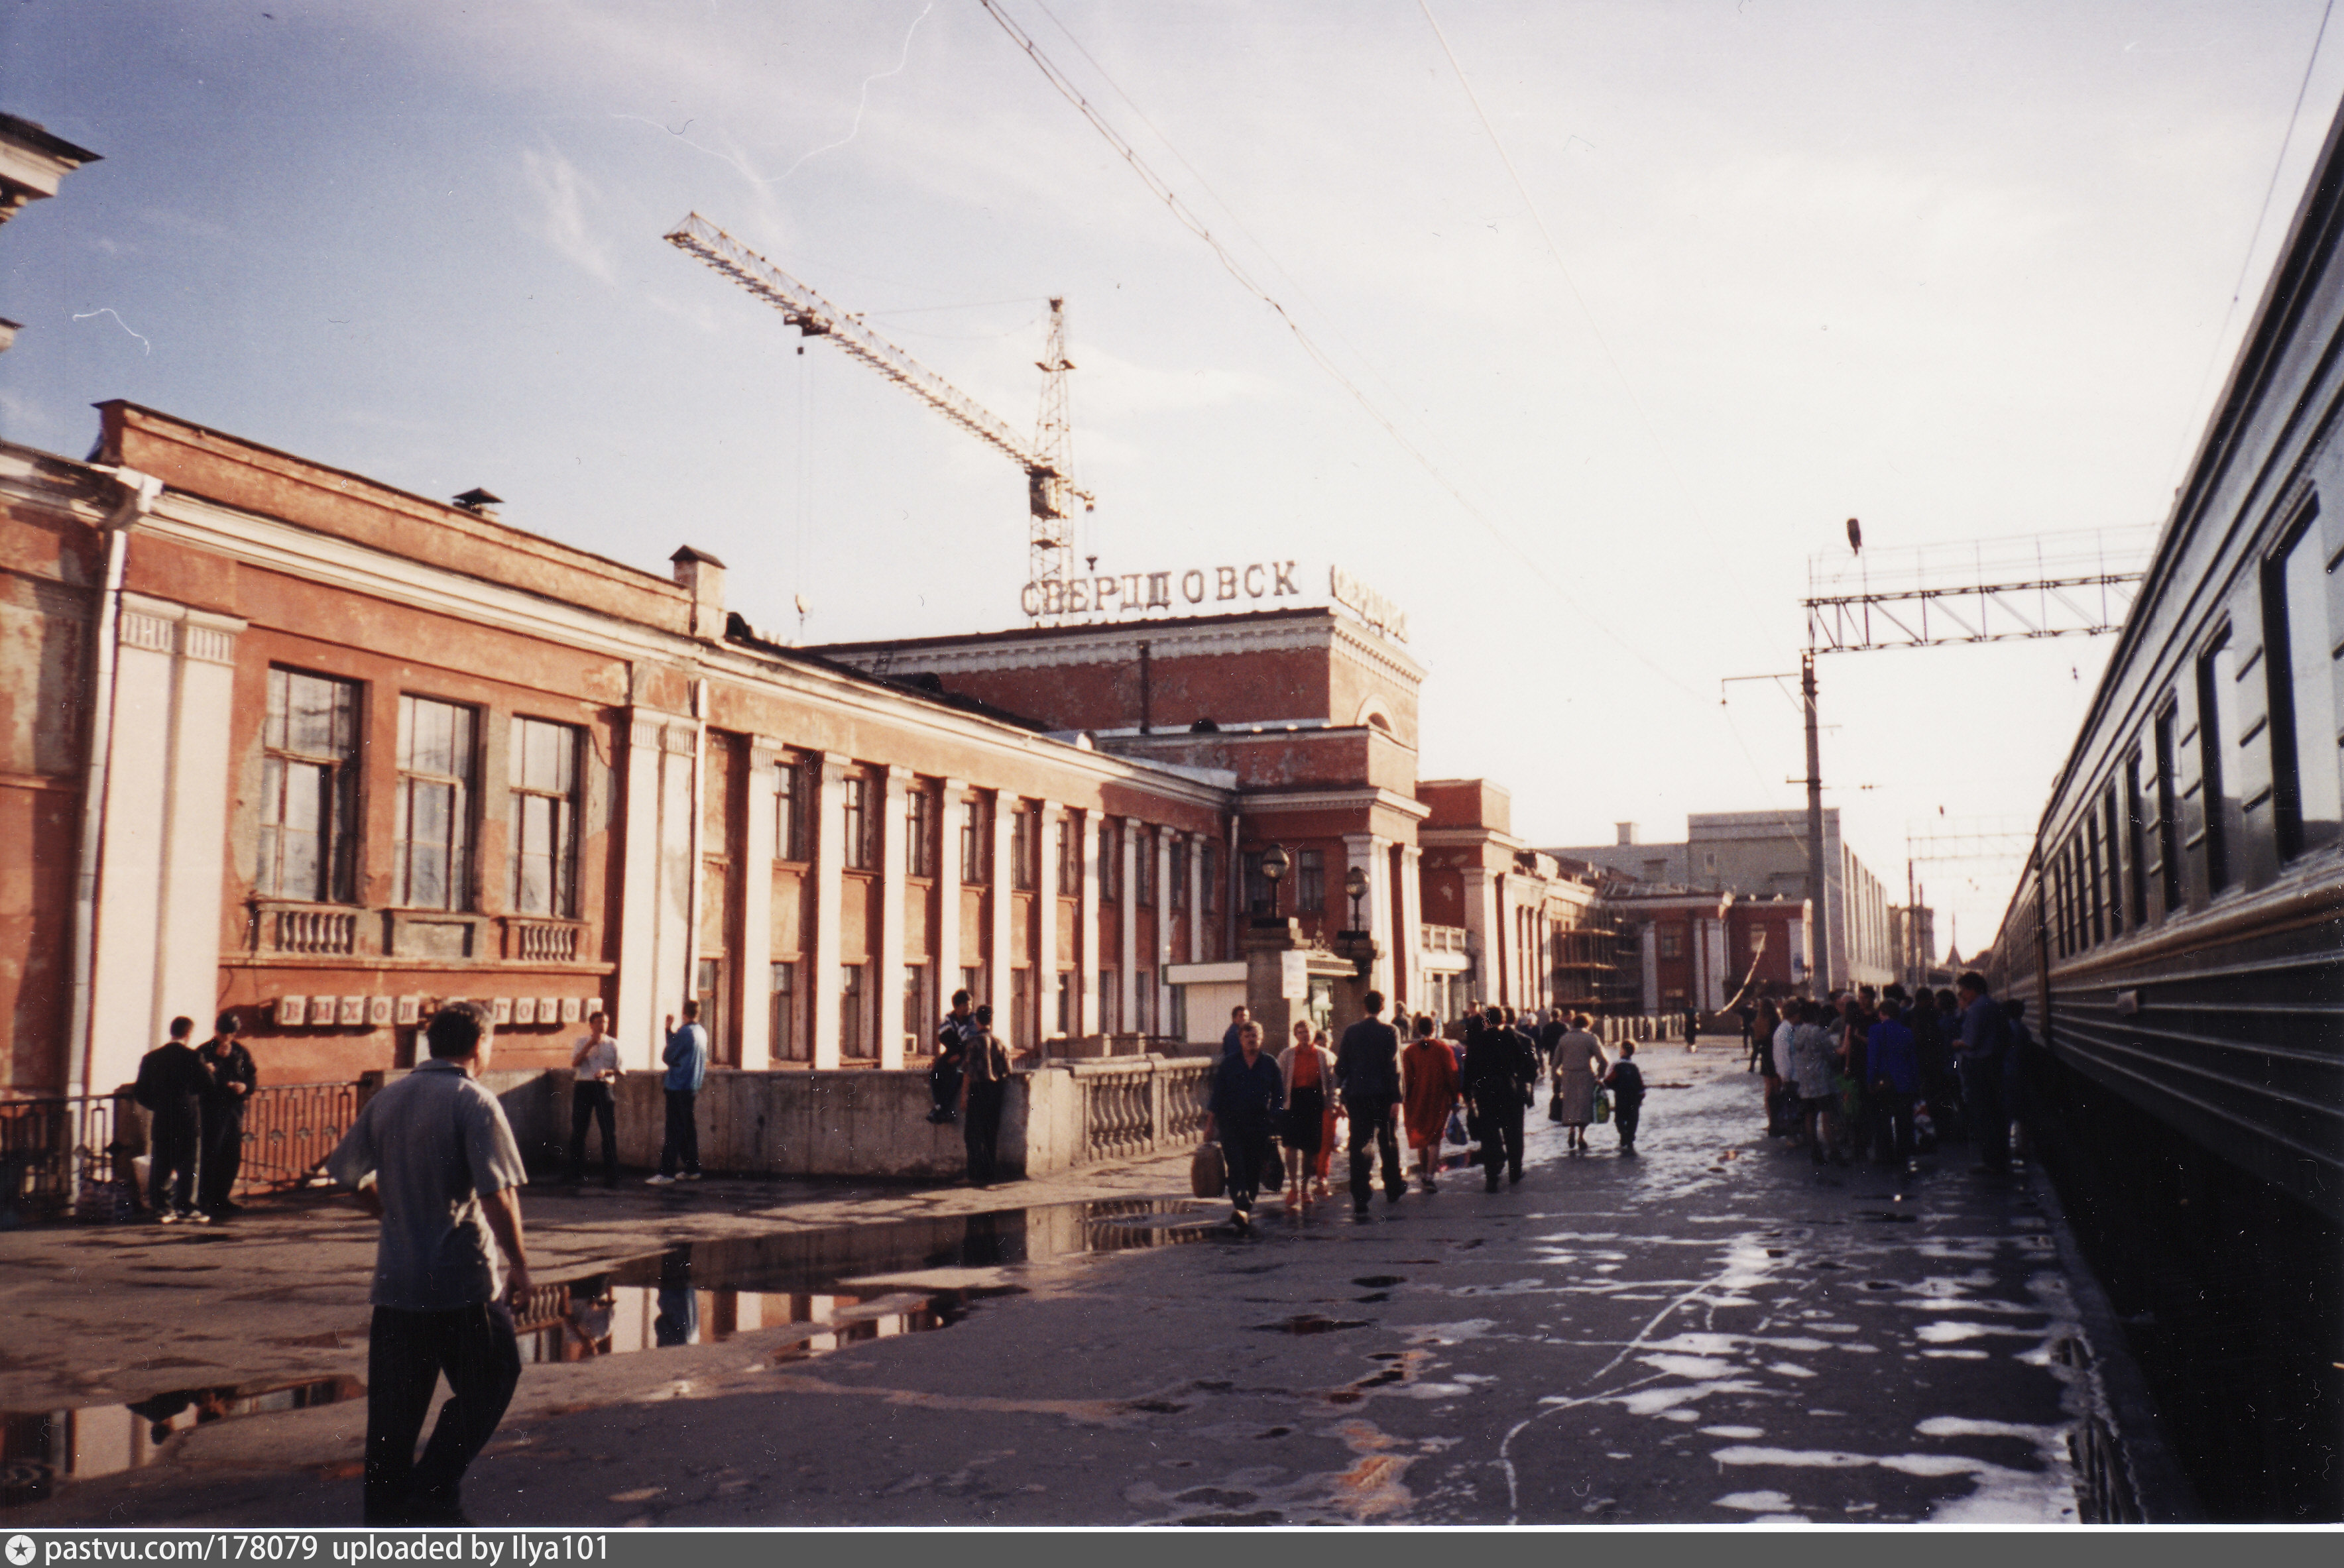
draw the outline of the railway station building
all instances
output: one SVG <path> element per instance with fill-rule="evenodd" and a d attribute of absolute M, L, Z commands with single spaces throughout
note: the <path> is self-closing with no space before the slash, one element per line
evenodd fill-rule
<path fill-rule="evenodd" d="M 8 1031 L 0 1089 L 14 1096 L 111 1091 L 177 1016 L 237 1010 L 265 1075 L 277 1081 L 343 1080 L 413 1060 L 419 1024 L 442 999 L 486 1000 L 498 1019 L 500 1066 L 563 1066 L 583 1015 L 601 1009 L 631 1068 L 655 1063 L 662 1020 L 696 999 L 720 1068 L 897 1067 L 924 1047 L 953 989 L 990 1000 L 1019 1050 L 1081 1056 L 1218 1040 L 1246 919 L 1275 910 L 1319 944 L 1349 929 L 1377 937 L 1376 982 L 1404 1010 L 1601 1002 L 1609 932 L 1593 886 L 1512 836 L 1506 791 L 1482 779 L 1420 780 L 1416 719 L 1426 674 L 1394 637 L 1337 605 L 816 648 L 787 648 L 726 610 L 724 564 L 681 541 L 662 577 L 506 525 L 485 492 L 440 503 L 126 402 L 109 402 L 86 461 L 0 444 L 0 1015 Z"/>

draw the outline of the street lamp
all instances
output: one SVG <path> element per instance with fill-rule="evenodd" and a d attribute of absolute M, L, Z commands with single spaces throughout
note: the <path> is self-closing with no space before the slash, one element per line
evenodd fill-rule
<path fill-rule="evenodd" d="M 1344 885 L 1352 903 L 1351 930 L 1363 930 L 1360 918 L 1359 906 L 1369 887 L 1369 879 L 1362 867 L 1353 864 L 1347 871 Z"/>
<path fill-rule="evenodd" d="M 1269 901 L 1268 917 L 1275 920 L 1278 912 L 1278 885 L 1291 865 L 1290 857 L 1281 845 L 1274 843 L 1262 854 L 1261 873 L 1269 885 Z"/>

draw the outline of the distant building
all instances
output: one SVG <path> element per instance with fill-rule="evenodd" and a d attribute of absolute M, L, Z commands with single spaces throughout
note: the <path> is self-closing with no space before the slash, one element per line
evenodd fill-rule
<path fill-rule="evenodd" d="M 1642 843 L 1634 823 L 1621 823 L 1613 844 L 1560 848 L 1546 851 L 1559 859 L 1601 866 L 1651 887 L 1730 892 L 1744 899 L 1780 899 L 1792 903 L 1811 902 L 1803 810 L 1691 814 L 1685 841 Z M 1841 840 L 1839 811 L 1829 808 L 1824 813 L 1825 882 L 1822 910 L 1805 961 L 1827 987 L 1884 982 L 1898 977 L 1898 950 L 1891 938 L 1885 886 Z"/>
<path fill-rule="evenodd" d="M 5 223 L 34 201 L 55 196 L 66 176 L 86 164 L 99 161 L 99 156 L 54 136 L 37 123 L 0 113 L 0 223 Z M 13 343 L 21 324 L 0 317 L 0 352 L 5 352 Z"/>

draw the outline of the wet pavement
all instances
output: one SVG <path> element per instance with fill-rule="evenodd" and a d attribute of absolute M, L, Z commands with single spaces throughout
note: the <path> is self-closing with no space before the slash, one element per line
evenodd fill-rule
<path fill-rule="evenodd" d="M 530 1189 L 525 1202 L 541 1292 L 515 1406 L 465 1489 L 480 1524 L 1284 1524 L 1317 1523 L 2075 1522 L 2078 1511 L 2069 1436 L 2099 1408 L 2096 1356 L 2050 1215 L 2027 1181 L 1988 1184 L 1956 1143 L 1919 1170 L 1826 1169 L 1761 1136 L 1755 1084 L 1725 1043 L 1642 1055 L 1651 1093 L 1636 1160 L 1617 1158 L 1608 1127 L 1579 1155 L 1535 1114 L 1525 1181 L 1490 1195 L 1465 1171 L 1354 1221 L 1342 1200 L 1232 1233 L 1224 1207 L 1186 1198 L 1186 1155 L 977 1191 L 712 1181 L 692 1188 Z M 370 1224 L 351 1211 L 293 1204 L 207 1232 L 84 1229 L 0 1235 L 0 1399 L 12 1457 L 45 1451 L 70 1474 L 35 1477 L 13 1464 L 11 1524 L 355 1523 Z"/>

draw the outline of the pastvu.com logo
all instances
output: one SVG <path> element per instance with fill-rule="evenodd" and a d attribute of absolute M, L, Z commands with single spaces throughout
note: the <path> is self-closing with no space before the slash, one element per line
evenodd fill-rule
<path fill-rule="evenodd" d="M 24 1568 L 32 1562 L 35 1554 L 35 1544 L 30 1536 L 20 1533 L 11 1535 L 6 1543 L 5 1551 L 8 1563 L 15 1568 Z"/>

